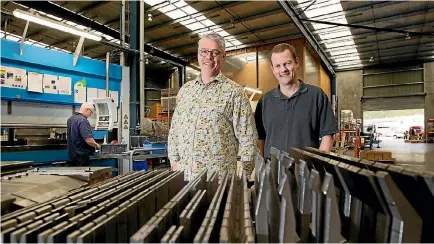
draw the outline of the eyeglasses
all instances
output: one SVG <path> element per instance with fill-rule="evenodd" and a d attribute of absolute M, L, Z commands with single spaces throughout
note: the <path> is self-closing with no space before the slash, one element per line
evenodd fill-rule
<path fill-rule="evenodd" d="M 218 55 L 222 54 L 222 52 L 218 50 L 213 50 L 199 49 L 198 52 L 200 56 L 205 57 L 209 54 L 213 57 L 220 56 Z"/>
<path fill-rule="evenodd" d="M 93 113 L 93 111 L 92 110 L 88 108 L 88 110 L 91 112 L 90 115 L 94 114 Z"/>

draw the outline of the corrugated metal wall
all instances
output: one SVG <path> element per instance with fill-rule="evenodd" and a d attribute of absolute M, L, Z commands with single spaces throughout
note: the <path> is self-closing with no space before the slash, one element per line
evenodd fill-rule
<path fill-rule="evenodd" d="M 362 107 L 364 111 L 386 110 L 409 109 L 424 108 L 424 89 L 423 68 L 423 64 L 414 64 L 412 65 L 407 65 L 380 67 L 369 67 L 364 69 L 363 74 L 363 92 Z"/>

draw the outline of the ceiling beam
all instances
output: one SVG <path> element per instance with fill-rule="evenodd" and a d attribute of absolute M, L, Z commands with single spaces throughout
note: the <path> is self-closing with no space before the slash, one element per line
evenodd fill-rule
<path fill-rule="evenodd" d="M 354 55 L 355 56 L 365 56 L 371 53 L 377 53 L 377 48 L 375 48 L 371 50 L 367 50 L 360 52 L 354 53 L 350 53 L 338 55 L 334 55 L 330 58 L 333 60 L 340 58 L 349 57 Z M 386 48 L 380 49 L 380 53 L 381 52 L 398 51 L 403 50 L 414 48 L 415 48 L 420 44 L 416 44 L 412 45 L 402 45 L 395 47 L 390 48 Z M 434 43 L 427 42 L 425 43 L 421 43 L 421 46 L 422 48 L 428 46 L 429 48 L 430 44 L 434 49 Z M 374 55 L 369 55 L 372 56 L 376 56 Z"/>
<path fill-rule="evenodd" d="M 115 17 L 117 18 L 114 18 L 110 20 L 105 23 L 104 24 L 104 25 L 109 26 L 117 22 L 120 22 L 120 18 L 119 17 Z"/>
<path fill-rule="evenodd" d="M 385 56 L 381 56 L 381 60 L 392 60 L 392 62 L 396 62 L 399 58 L 399 61 L 403 61 L 402 58 L 409 57 L 410 60 L 419 59 L 428 60 L 426 59 L 432 60 L 434 59 L 432 54 L 428 51 L 426 52 L 422 52 L 418 54 L 412 53 L 406 53 L 402 54 Z M 369 56 L 369 58 L 361 59 L 362 64 L 361 65 L 365 66 L 370 64 L 372 62 L 369 62 L 370 58 Z M 348 65 L 344 65 L 343 66 L 344 62 L 338 63 L 334 63 L 335 66 L 341 64 L 340 67 L 350 66 L 354 66 L 357 64 L 352 64 L 350 60 Z"/>
<path fill-rule="evenodd" d="M 86 13 L 88 11 L 92 9 L 94 9 L 104 5 L 110 2 L 111 1 L 90 1 L 90 4 L 83 8 L 78 11 L 77 10 L 77 14 L 82 15 Z"/>
<path fill-rule="evenodd" d="M 156 25 L 150 27 L 145 30 L 147 32 L 153 31 L 157 29 L 183 21 L 202 15 L 206 15 L 211 13 L 215 13 L 217 11 L 227 8 L 233 7 L 242 4 L 246 3 L 242 1 L 235 1 L 237 2 L 233 2 L 229 3 L 216 7 L 209 8 L 204 10 L 198 11 L 199 12 L 188 16 L 186 16 L 168 21 L 164 22 L 160 24 Z"/>
<path fill-rule="evenodd" d="M 355 16 L 357 16 L 357 13 L 364 12 L 362 11 L 370 10 L 373 8 L 378 8 L 396 4 L 396 2 L 392 1 L 382 1 L 384 2 L 379 2 L 374 4 L 370 4 L 354 8 L 348 9 L 342 11 L 338 11 L 330 13 L 322 14 L 314 17 L 315 19 L 320 20 L 335 18 L 340 16 L 349 18 Z M 315 7 L 313 8 L 308 9 L 310 10 L 318 9 Z M 338 4 L 342 4 L 339 2 L 335 3 Z M 321 8 L 323 7 L 318 7 Z M 297 9 L 300 10 L 302 9 Z M 323 17 L 325 18 L 320 18 Z"/>
<path fill-rule="evenodd" d="M 238 39 L 254 34 L 268 31 L 278 29 L 285 27 L 291 27 L 296 26 L 291 22 L 287 22 L 281 24 L 270 26 L 258 29 L 255 29 L 251 31 L 248 31 L 232 35 L 231 36 L 237 39 Z M 195 43 L 178 46 L 166 49 L 166 51 L 174 51 L 185 48 L 189 48 L 197 45 L 196 41 Z M 289 33 L 287 34 L 292 34 L 293 36 L 293 33 Z"/>
<path fill-rule="evenodd" d="M 251 35 L 256 33 L 260 33 L 278 29 L 282 28 L 286 28 L 295 27 L 294 23 L 289 21 L 280 24 L 264 27 L 265 28 L 253 29 L 253 30 L 235 34 L 234 35 L 230 35 L 238 39 Z M 292 33 L 287 33 L 290 34 Z"/>
<path fill-rule="evenodd" d="M 366 47 L 364 48 L 374 45 L 385 44 L 402 41 L 403 42 L 408 41 L 404 38 L 391 38 L 393 39 L 389 39 L 380 41 L 373 41 L 361 43 L 358 43 L 354 45 L 353 44 L 349 45 L 343 45 L 336 47 L 331 48 L 327 48 L 325 49 L 327 52 L 332 51 L 346 50 L 349 47 L 362 48 Z M 429 39 L 431 38 L 423 37 L 415 37 L 411 39 L 418 39 L 420 38 L 425 39 Z"/>
<path fill-rule="evenodd" d="M 397 15 L 390 15 L 386 17 L 378 18 L 375 19 L 375 21 L 371 20 L 367 20 L 351 23 L 346 25 L 349 25 L 345 27 L 351 27 L 351 25 L 360 26 L 373 27 L 365 25 L 380 24 L 389 21 L 393 21 L 399 19 L 425 14 L 430 12 L 434 12 L 434 9 L 430 9 L 432 10 L 427 10 L 413 11 Z M 315 34 L 319 34 L 325 32 L 329 33 L 342 31 L 345 28 L 338 28 L 338 25 L 333 24 L 331 24 L 336 22 L 329 22 L 330 24 L 328 25 L 335 25 L 332 27 L 327 27 L 319 29 L 315 31 Z M 315 19 L 317 18 L 314 18 L 310 19 L 303 19 L 303 21 L 315 22 L 318 21 L 317 23 L 321 23 L 320 20 Z M 341 24 L 340 26 L 345 26 L 345 24 Z"/>
<path fill-rule="evenodd" d="M 54 43 L 51 44 L 47 47 L 52 47 L 58 45 L 60 45 L 64 43 L 68 43 L 72 41 L 77 40 L 78 43 L 79 37 L 77 36 L 74 36 L 65 38 L 59 40 Z"/>
<path fill-rule="evenodd" d="M 36 2 L 28 1 L 20 1 L 19 5 L 20 4 L 25 6 L 31 8 L 62 18 L 84 26 L 88 26 L 94 30 L 102 33 L 112 37 L 112 38 L 119 39 L 120 37 L 120 32 L 97 22 L 89 19 L 81 15 L 79 15 L 67 9 L 61 7 L 51 2 L 47 1 L 40 1 Z M 170 61 L 181 65 L 185 65 L 188 63 L 186 61 L 178 57 L 174 56 L 159 49 L 154 48 L 149 45 L 145 44 L 145 52 L 149 52 L 152 50 L 153 55 Z M 137 50 L 128 49 L 128 51 L 136 52 Z M 126 41 L 127 43 L 129 38 L 128 37 Z"/>
<path fill-rule="evenodd" d="M 154 44 L 161 43 L 171 40 L 178 39 L 178 38 L 187 37 L 192 35 L 196 35 L 195 31 L 196 32 L 200 31 L 211 30 L 219 27 L 223 29 L 230 27 L 235 24 L 257 19 L 265 17 L 270 15 L 274 15 L 282 12 L 283 11 L 279 8 L 280 9 L 275 9 L 259 14 L 257 14 L 236 19 L 222 23 L 207 27 L 198 29 L 193 32 L 194 31 L 189 31 L 178 34 L 163 38 L 151 41 L 150 44 Z"/>
<path fill-rule="evenodd" d="M 73 11 L 63 8 L 51 2 L 47 1 L 40 1 L 36 2 L 30 1 L 21 1 L 18 3 L 27 7 L 35 9 L 58 17 L 84 26 L 89 26 L 93 29 L 100 32 L 108 35 L 118 39 L 120 35 L 118 31 L 114 30 L 86 17 L 73 12 Z"/>
<path fill-rule="evenodd" d="M 38 30 L 33 32 L 25 37 L 27 38 L 25 39 L 31 39 L 33 37 L 43 33 L 45 30 L 46 32 L 46 28 L 41 28 L 43 29 L 38 29 Z"/>
<path fill-rule="evenodd" d="M 258 51 L 264 45 L 276 45 L 283 42 L 287 43 L 292 44 L 292 41 L 304 41 L 304 36 L 301 34 L 291 35 L 285 34 L 287 35 L 280 36 L 275 38 L 269 39 L 262 41 L 255 41 L 247 43 L 245 43 L 242 45 L 235 47 L 228 48 L 226 49 L 227 55 L 231 56 L 231 51 L 243 49 L 253 47 L 258 48 Z M 184 55 L 190 57 L 190 59 L 196 59 L 197 61 L 197 54 L 198 53 L 194 52 L 193 53 L 189 53 Z M 272 48 L 272 47 L 268 49 L 266 50 L 271 50 Z"/>
<path fill-rule="evenodd" d="M 355 33 L 351 35 L 336 37 L 327 39 L 323 39 L 318 43 L 322 44 L 326 44 L 325 43 L 329 44 L 336 43 L 340 43 L 344 41 L 365 39 L 366 37 L 370 37 L 374 31 L 369 30 L 361 33 Z M 404 30 L 408 30 L 420 28 L 423 25 L 433 25 L 434 23 L 434 22 L 431 22 L 427 23 L 420 23 L 409 25 L 396 27 L 393 29 Z M 380 36 L 388 33 L 379 33 L 378 35 Z"/>
<path fill-rule="evenodd" d="M 394 33 L 409 34 L 412 36 L 433 36 L 434 38 L 434 33 L 432 32 L 415 32 L 411 31 L 394 29 L 388 28 L 380 28 L 368 26 L 359 25 L 351 24 L 346 24 L 331 22 L 324 21 L 320 21 L 308 19 L 300 19 L 304 22 L 311 22 L 315 23 L 333 25 L 338 26 L 342 26 L 359 29 L 365 29 L 377 32 L 387 32 L 391 33 L 392 32 Z"/>
<path fill-rule="evenodd" d="M 294 10 L 292 6 L 291 7 L 291 2 L 287 2 L 283 0 L 278 0 L 279 3 L 286 13 L 302 33 L 305 37 L 307 41 L 319 56 L 322 61 L 325 65 L 325 67 L 329 72 L 332 76 L 336 76 L 332 65 L 328 57 L 320 45 L 309 30 L 305 23 L 303 23 L 301 19 Z"/>
<path fill-rule="evenodd" d="M 85 55 L 87 53 L 92 52 L 97 53 L 93 51 L 95 48 L 98 48 L 104 45 L 101 44 L 99 43 L 96 44 L 92 45 L 86 47 L 85 45 L 83 48 L 83 55 Z"/>

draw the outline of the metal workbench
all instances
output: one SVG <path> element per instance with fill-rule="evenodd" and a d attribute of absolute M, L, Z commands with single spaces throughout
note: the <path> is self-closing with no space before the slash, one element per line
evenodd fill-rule
<path fill-rule="evenodd" d="M 118 169 L 119 174 L 123 174 L 129 172 L 133 170 L 133 161 L 136 160 L 144 160 L 154 158 L 161 158 L 166 157 L 169 155 L 167 153 L 159 154 L 150 154 L 151 151 L 154 151 L 167 150 L 167 148 L 142 148 L 138 149 L 134 149 L 120 154 L 106 154 L 98 153 L 93 156 L 93 158 L 104 159 L 118 159 Z"/>

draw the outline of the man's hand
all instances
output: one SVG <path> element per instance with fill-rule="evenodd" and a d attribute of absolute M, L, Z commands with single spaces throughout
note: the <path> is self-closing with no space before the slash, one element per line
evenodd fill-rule
<path fill-rule="evenodd" d="M 333 139 L 332 135 L 325 135 L 327 136 L 322 137 L 322 141 L 319 149 L 327 152 L 330 152 L 333 146 Z"/>
<path fill-rule="evenodd" d="M 242 178 L 243 168 L 244 170 L 243 163 L 243 162 L 238 161 L 237 163 L 236 176 L 237 174 L 238 178 Z"/>
<path fill-rule="evenodd" d="M 89 138 L 85 138 L 85 142 L 89 145 L 95 148 L 100 149 L 100 145 L 97 143 L 96 142 L 92 137 L 87 137 Z"/>
<path fill-rule="evenodd" d="M 171 170 L 173 171 L 177 171 L 179 168 L 179 162 L 174 162 L 172 163 L 171 164 Z"/>

